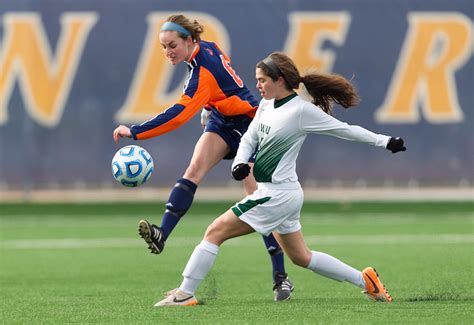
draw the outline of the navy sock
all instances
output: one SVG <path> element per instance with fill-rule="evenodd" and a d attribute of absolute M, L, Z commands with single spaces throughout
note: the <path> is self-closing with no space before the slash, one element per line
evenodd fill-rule
<path fill-rule="evenodd" d="M 167 203 L 165 212 L 162 221 L 160 228 L 161 228 L 165 239 L 166 240 L 177 224 L 182 216 L 185 214 L 192 204 L 194 195 L 197 187 L 192 181 L 182 178 L 177 181 L 177 182 L 171 192 Z"/>
<path fill-rule="evenodd" d="M 267 250 L 271 257 L 272 265 L 273 270 L 272 271 L 273 279 L 275 282 L 275 276 L 277 272 L 282 273 L 287 273 L 285 272 L 284 261 L 284 255 L 282 250 L 272 233 L 268 236 L 262 236 L 263 239 L 265 243 Z"/>

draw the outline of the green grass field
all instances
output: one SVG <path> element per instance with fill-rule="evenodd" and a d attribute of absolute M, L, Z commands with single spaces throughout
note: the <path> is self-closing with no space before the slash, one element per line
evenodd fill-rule
<path fill-rule="evenodd" d="M 306 203 L 302 216 L 303 232 L 310 248 L 332 254 L 359 270 L 369 265 L 376 267 L 394 299 L 394 304 L 370 303 L 356 287 L 324 278 L 304 269 L 292 265 L 286 260 L 287 270 L 296 286 L 291 301 L 277 303 L 272 300 L 271 265 L 260 236 L 255 234 L 231 240 L 223 245 L 212 271 L 196 294 L 200 302 L 200 306 L 158 309 L 152 307 L 162 293 L 179 285 L 183 268 L 195 245 L 199 243 L 208 224 L 228 207 L 229 203 L 207 203 L 197 202 L 175 230 L 163 254 L 158 256 L 150 254 L 136 230 L 138 220 L 145 217 L 157 223 L 161 220 L 162 204 L 88 204 L 84 205 L 52 204 L 0 205 L 0 323 L 47 324 L 70 323 L 157 324 L 180 323 L 203 324 L 257 324 L 261 323 L 324 324 L 408 323 L 415 324 L 467 324 L 473 321 L 474 282 L 472 277 L 474 269 L 474 203 Z"/>

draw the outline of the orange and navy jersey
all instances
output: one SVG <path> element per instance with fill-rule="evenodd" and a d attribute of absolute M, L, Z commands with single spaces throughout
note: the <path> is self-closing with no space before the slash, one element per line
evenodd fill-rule
<path fill-rule="evenodd" d="M 246 115 L 253 118 L 259 104 L 230 65 L 230 60 L 219 48 L 216 44 L 211 42 L 201 41 L 196 46 L 188 62 L 189 77 L 184 87 L 184 92 L 178 102 L 154 118 L 139 125 L 134 125 L 130 128 L 134 139 L 145 139 L 161 135 L 174 130 L 183 125 L 204 107 L 213 107 L 224 116 Z"/>

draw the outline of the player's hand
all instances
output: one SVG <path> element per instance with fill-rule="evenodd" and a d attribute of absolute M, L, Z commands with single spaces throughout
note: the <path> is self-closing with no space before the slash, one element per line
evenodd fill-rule
<path fill-rule="evenodd" d="M 125 137 L 131 138 L 131 132 L 129 127 L 123 125 L 119 125 L 113 132 L 113 138 L 115 142 L 116 143 L 118 144 L 120 138 Z"/>
<path fill-rule="evenodd" d="M 402 138 L 398 137 L 391 137 L 386 147 L 389 150 L 393 153 L 395 153 L 401 151 L 406 151 L 406 147 L 404 145 L 404 141 Z"/>
<path fill-rule="evenodd" d="M 201 126 L 204 128 L 206 125 L 209 119 L 209 117 L 211 113 L 211 111 L 204 108 L 203 108 L 201 112 L 200 121 L 201 119 Z"/>
<path fill-rule="evenodd" d="M 232 176 L 235 180 L 240 181 L 244 179 L 250 174 L 250 170 L 251 168 L 249 164 L 239 163 L 241 164 L 237 164 L 232 170 Z"/>

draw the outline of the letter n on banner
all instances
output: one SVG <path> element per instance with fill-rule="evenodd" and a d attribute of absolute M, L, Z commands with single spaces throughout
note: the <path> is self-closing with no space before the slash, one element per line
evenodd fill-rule
<path fill-rule="evenodd" d="M 62 115 L 65 103 L 88 35 L 97 20 L 96 14 L 92 12 L 65 13 L 61 15 L 61 31 L 56 48 L 57 53 L 53 54 L 41 21 L 39 13 L 8 13 L 3 16 L 4 36 L 0 49 L 0 125 L 6 123 L 8 119 L 7 105 L 16 80 L 18 80 L 27 111 L 34 120 L 44 126 L 52 127 L 57 125 Z"/>

